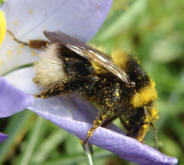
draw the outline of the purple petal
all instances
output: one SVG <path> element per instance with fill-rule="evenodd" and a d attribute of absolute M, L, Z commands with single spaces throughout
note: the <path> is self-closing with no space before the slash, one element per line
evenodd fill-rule
<path fill-rule="evenodd" d="M 113 0 L 41 0 L 37 1 L 25 0 L 9 0 L 4 3 L 1 9 L 5 12 L 7 21 L 7 29 L 11 30 L 18 38 L 31 39 L 39 38 L 43 39 L 42 30 L 53 31 L 57 31 L 59 30 L 85 41 L 89 40 L 91 38 L 95 35 L 99 28 L 102 24 L 108 13 L 111 6 Z"/>
<path fill-rule="evenodd" d="M 112 130 L 100 127 L 96 131 L 90 139 L 89 142 L 95 145 L 110 151 L 114 153 L 120 157 L 124 159 L 138 163 L 144 165 L 173 165 L 177 163 L 177 159 L 175 158 L 169 157 L 150 147 L 141 143 L 134 139 L 119 133 L 112 131 Z M 83 122 L 67 118 L 62 116 L 58 116 L 54 114 L 49 113 L 45 113 L 42 111 L 34 111 L 43 117 L 51 121 L 60 127 L 75 135 L 81 139 L 85 139 L 88 130 L 91 126 L 90 124 Z"/>
<path fill-rule="evenodd" d="M 7 139 L 8 137 L 6 134 L 0 133 L 0 143 Z"/>
<path fill-rule="evenodd" d="M 32 103 L 33 99 L 33 96 L 29 94 L 27 94 L 16 88 L 8 83 L 5 79 L 1 78 L 0 79 L 0 117 L 6 117 L 18 112 L 22 110 Z"/>

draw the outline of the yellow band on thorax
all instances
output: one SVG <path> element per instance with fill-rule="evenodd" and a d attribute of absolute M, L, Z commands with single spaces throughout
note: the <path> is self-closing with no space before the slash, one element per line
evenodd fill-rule
<path fill-rule="evenodd" d="M 6 30 L 6 21 L 4 15 L 4 14 L 1 10 L 0 13 L 0 46 L 5 36 Z"/>

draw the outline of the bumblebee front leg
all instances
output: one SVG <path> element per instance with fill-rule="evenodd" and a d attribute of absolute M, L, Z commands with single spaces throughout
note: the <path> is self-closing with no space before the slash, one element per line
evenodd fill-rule
<path fill-rule="evenodd" d="M 50 89 L 46 89 L 40 93 L 39 94 L 35 94 L 34 97 L 36 98 L 40 98 L 44 99 L 58 95 L 62 92 L 60 88 L 61 88 L 59 84 L 58 86 L 55 87 Z"/>
<path fill-rule="evenodd" d="M 95 81 L 93 80 L 97 78 L 94 76 L 87 76 L 85 77 L 78 77 L 74 79 L 70 80 L 64 80 L 61 82 L 56 86 L 52 88 L 44 90 L 44 91 L 39 94 L 33 95 L 37 98 L 43 98 L 43 99 L 55 96 L 60 94 L 64 96 L 71 95 L 71 94 L 76 95 L 81 95 L 85 93 L 83 92 L 88 92 L 93 87 L 95 82 Z"/>

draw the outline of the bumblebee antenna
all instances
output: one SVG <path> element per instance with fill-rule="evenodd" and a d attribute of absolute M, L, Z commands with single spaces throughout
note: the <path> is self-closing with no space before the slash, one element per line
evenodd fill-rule
<path fill-rule="evenodd" d="M 20 40 L 16 38 L 14 34 L 9 30 L 5 31 L 10 34 L 13 40 L 20 44 L 27 46 L 30 48 L 37 49 L 43 49 L 47 47 L 49 46 L 47 45 L 51 44 L 47 41 L 41 40 L 29 40 L 29 42 L 25 42 Z"/>
<path fill-rule="evenodd" d="M 13 33 L 11 31 L 7 30 L 5 31 L 10 34 L 13 40 L 14 40 L 19 43 L 24 45 L 29 46 L 29 43 L 21 41 L 22 40 L 17 39 Z"/>

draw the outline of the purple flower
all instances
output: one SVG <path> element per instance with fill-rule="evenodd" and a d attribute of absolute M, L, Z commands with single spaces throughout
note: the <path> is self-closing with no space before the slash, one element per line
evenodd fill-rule
<path fill-rule="evenodd" d="M 34 1 L 32 0 L 9 0 L 1 8 L 5 13 L 7 21 L 7 29 L 13 32 L 16 36 L 18 38 L 24 41 L 27 41 L 31 39 L 45 39 L 42 33 L 43 30 L 57 31 L 60 30 L 84 41 L 88 41 L 96 33 L 103 22 L 111 6 L 112 0 L 51 0 L 53 1 L 45 0 Z M 91 124 L 90 124 L 97 114 L 97 110 L 91 104 L 76 97 L 65 99 L 59 96 L 45 100 L 32 98 L 32 94 L 39 93 L 40 91 L 36 85 L 31 81 L 34 76 L 34 71 L 32 67 L 27 67 L 29 68 L 20 69 L 10 73 L 0 79 L 0 99 L 4 99 L 0 104 L 0 117 L 7 117 L 22 110 L 26 107 L 45 118 L 51 121 L 57 125 L 82 139 L 84 139 Z M 124 135 L 123 132 L 116 127 L 112 125 L 107 128 L 98 128 L 89 141 L 91 143 L 115 153 L 122 158 L 142 164 L 162 165 L 171 165 L 177 163 L 177 159 L 169 157 L 150 147 L 141 143 L 134 139 Z M 4 42 L 1 48 L 0 59 L 1 63 L 0 70 L 1 75 L 18 66 L 36 61 L 38 52 L 36 52 L 13 41 L 9 35 L 7 34 Z"/>
<path fill-rule="evenodd" d="M 8 137 L 8 136 L 2 133 L 0 133 L 0 143 L 7 139 Z"/>

